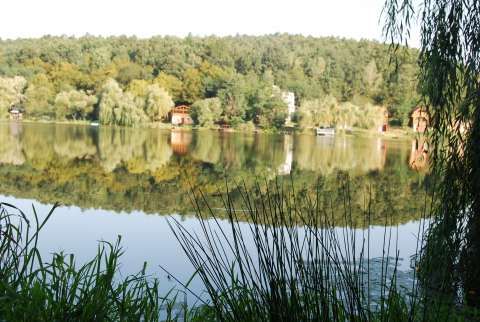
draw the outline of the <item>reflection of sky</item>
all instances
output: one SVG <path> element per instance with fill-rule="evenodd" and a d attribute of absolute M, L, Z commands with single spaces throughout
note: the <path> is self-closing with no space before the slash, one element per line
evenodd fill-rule
<path fill-rule="evenodd" d="M 169 228 L 166 216 L 147 215 L 141 212 L 123 213 L 93 209 L 83 210 L 77 207 L 59 207 L 41 233 L 40 248 L 43 255 L 63 250 L 67 253 L 74 253 L 77 257 L 77 262 L 84 262 L 96 253 L 98 241 L 103 240 L 113 242 L 121 235 L 125 253 L 121 261 L 122 265 L 121 270 L 124 274 L 134 273 L 140 270 L 145 260 L 149 265 L 149 272 L 160 278 L 162 289 L 167 290 L 174 285 L 160 269 L 159 265 L 163 266 L 181 281 L 186 281 L 191 277 L 193 270 Z M 390 256 L 395 256 L 395 248 L 398 244 L 399 254 L 402 259 L 400 269 L 408 269 L 410 255 L 415 254 L 419 222 L 415 221 L 391 229 L 392 241 L 391 245 Z M 382 257 L 384 250 L 384 227 L 375 226 L 370 228 L 370 258 Z M 30 216 L 32 202 L 40 216 L 44 216 L 50 209 L 50 205 L 43 205 L 31 200 L 0 196 L 1 201 L 11 203 L 23 210 Z M 200 232 L 196 219 L 191 218 L 181 221 L 190 233 L 194 231 Z M 357 243 L 361 242 L 362 238 L 367 236 L 366 231 L 356 230 Z M 197 291 L 201 289 L 200 281 L 193 281 L 192 288 Z M 337 233 L 341 234 L 342 228 L 338 228 Z M 387 235 L 391 232 L 387 228 Z M 180 216 L 175 219 L 182 220 Z M 251 241 L 247 242 L 251 246 Z"/>

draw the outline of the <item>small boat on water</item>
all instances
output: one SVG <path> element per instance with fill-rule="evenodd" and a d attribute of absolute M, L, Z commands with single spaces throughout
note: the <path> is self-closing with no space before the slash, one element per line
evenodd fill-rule
<path fill-rule="evenodd" d="M 318 127 L 314 130 L 316 130 L 316 134 L 320 136 L 334 136 L 335 134 L 335 128 L 331 127 Z"/>
<path fill-rule="evenodd" d="M 99 123 L 97 122 L 92 122 L 91 121 L 90 126 L 95 126 L 93 127 L 98 126 L 99 126 Z"/>

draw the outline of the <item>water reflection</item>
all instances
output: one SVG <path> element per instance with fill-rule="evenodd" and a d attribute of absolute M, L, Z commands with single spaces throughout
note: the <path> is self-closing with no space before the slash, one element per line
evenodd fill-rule
<path fill-rule="evenodd" d="M 111 241 L 120 233 L 127 251 L 123 262 L 125 271 L 133 273 L 147 260 L 153 268 L 161 264 L 177 274 L 177 278 L 186 282 L 192 275 L 193 271 L 172 235 L 164 218 L 147 214 L 174 215 L 193 232 L 201 229 L 197 221 L 189 216 L 194 213 L 190 197 L 191 188 L 201 188 L 219 217 L 224 216 L 223 205 L 217 193 L 219 189 L 224 190 L 225 176 L 250 185 L 258 178 L 265 185 L 274 185 L 279 181 L 288 181 L 300 195 L 318 194 L 322 205 L 341 205 L 332 209 L 332 221 L 339 227 L 344 220 L 344 196 L 338 182 L 339 171 L 350 175 L 351 221 L 356 228 L 366 227 L 364 208 L 368 197 L 372 213 L 370 224 L 379 226 L 372 228 L 372 257 L 380 256 L 385 224 L 398 225 L 398 243 L 405 258 L 413 254 L 416 244 L 414 235 L 418 233 L 418 220 L 421 216 L 424 203 L 423 193 L 428 180 L 426 173 L 412 170 L 421 167 L 419 162 L 412 163 L 412 156 L 425 146 L 420 142 L 396 141 L 373 138 L 336 137 L 332 138 L 303 135 L 243 134 L 212 131 L 169 131 L 154 129 L 124 129 L 104 127 L 18 123 L 0 123 L 0 198 L 27 210 L 33 202 L 41 214 L 45 214 L 55 201 L 64 204 L 43 231 L 41 248 L 43 255 L 62 250 L 77 253 L 80 262 L 89 258 L 96 248 L 97 241 L 103 239 Z M 232 201 L 241 204 L 242 199 L 237 190 L 231 189 Z M 168 289 L 174 285 L 166 278 L 161 281 Z M 193 289 L 202 289 L 200 282 L 194 279 Z M 315 191 L 316 186 L 321 184 L 321 191 Z M 358 235 L 365 232 L 358 229 Z"/>
<path fill-rule="evenodd" d="M 409 165 L 412 169 L 417 170 L 424 170 L 428 168 L 429 157 L 429 153 L 428 144 L 425 137 L 421 136 L 423 137 L 416 138 L 412 140 L 411 147 L 411 151 L 409 161 Z"/>
<path fill-rule="evenodd" d="M 381 138 L 369 139 L 353 139 L 349 137 L 319 137 L 308 135 L 274 135 L 223 133 L 212 131 L 191 132 L 178 130 L 164 131 L 143 129 L 93 128 L 85 126 L 25 124 L 14 123 L 0 125 L 2 150 L 0 163 L 20 165 L 27 161 L 41 167 L 48 166 L 49 161 L 60 159 L 64 161 L 79 159 L 91 159 L 101 164 L 105 171 L 110 172 L 125 164 L 131 173 L 153 172 L 168 164 L 173 154 L 210 164 L 219 165 L 225 169 L 246 168 L 254 170 L 260 166 L 281 175 L 290 174 L 293 168 L 327 174 L 337 170 L 341 170 L 359 174 L 374 170 L 382 170 L 385 165 L 387 153 L 387 142 Z"/>
<path fill-rule="evenodd" d="M 386 200 L 391 197 L 402 211 L 398 216 L 404 220 L 410 216 L 412 205 L 407 199 L 423 188 L 423 178 L 410 169 L 413 148 L 408 141 L 390 141 L 379 138 L 357 138 L 341 136 L 332 138 L 307 135 L 280 135 L 227 133 L 214 131 L 169 131 L 154 129 L 125 129 L 105 127 L 17 123 L 1 123 L 0 128 L 0 174 L 4 179 L 0 184 L 0 193 L 52 203 L 56 201 L 85 208 L 98 208 L 126 211 L 140 210 L 150 213 L 191 213 L 192 208 L 188 194 L 192 187 L 199 187 L 207 194 L 215 194 L 224 184 L 225 175 L 231 178 L 252 183 L 257 177 L 268 181 L 275 178 L 293 176 L 299 188 L 315 185 L 319 176 L 333 188 L 338 171 L 348 172 L 359 191 L 353 198 L 360 204 L 364 201 L 363 193 L 365 184 L 375 186 L 384 209 L 391 206 Z"/>
<path fill-rule="evenodd" d="M 344 136 L 336 137 L 316 136 L 302 135 L 297 137 L 295 144 L 295 154 L 294 159 L 300 169 L 330 174 L 336 170 L 341 170 L 356 174 L 365 173 L 369 171 L 382 170 L 385 165 L 387 153 L 387 142 L 381 138 L 367 139 L 354 139 Z"/>

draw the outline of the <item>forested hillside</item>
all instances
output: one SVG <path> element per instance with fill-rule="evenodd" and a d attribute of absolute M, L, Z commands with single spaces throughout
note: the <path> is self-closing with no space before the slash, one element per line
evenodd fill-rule
<path fill-rule="evenodd" d="M 408 121 L 408 113 L 416 102 L 416 50 L 404 51 L 399 61 L 398 73 L 392 73 L 392 67 L 389 63 L 388 46 L 370 41 L 357 41 L 334 38 L 317 38 L 282 34 L 266 36 L 204 37 L 158 37 L 147 39 L 120 37 L 103 38 L 90 36 L 80 38 L 54 37 L 0 41 L 0 117 L 5 118 L 12 107 L 23 109 L 25 117 L 33 119 L 98 120 L 103 124 L 131 125 L 164 120 L 173 105 L 184 104 L 193 105 L 194 120 L 204 127 L 223 122 L 235 126 L 246 123 L 266 128 L 283 126 L 287 109 L 276 88 L 295 92 L 298 111 L 294 120 L 302 127 L 345 124 L 368 128 L 374 126 L 378 106 L 388 107 L 392 122 L 401 125 Z"/>

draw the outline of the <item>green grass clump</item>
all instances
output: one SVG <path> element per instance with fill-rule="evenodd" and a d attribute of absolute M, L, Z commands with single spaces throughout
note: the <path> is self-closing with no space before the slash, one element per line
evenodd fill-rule
<path fill-rule="evenodd" d="M 173 307 L 175 296 L 160 296 L 158 280 L 148 277 L 145 273 L 146 264 L 138 274 L 121 278 L 119 272 L 119 261 L 123 253 L 120 243 L 120 238 L 114 243 L 103 242 L 99 244 L 97 254 L 88 262 L 80 266 L 76 264 L 74 255 L 54 254 L 52 260 L 45 262 L 38 251 L 39 233 L 56 207 L 53 208 L 43 221 L 39 221 L 34 208 L 35 222 L 30 222 L 22 211 L 12 205 L 0 203 L 0 321 L 142 321 L 177 320 Z"/>
<path fill-rule="evenodd" d="M 386 218 L 384 232 L 383 253 L 380 258 L 371 258 L 369 220 L 375 211 L 376 204 L 366 198 L 360 234 L 355 229 L 349 195 L 348 179 L 339 186 L 338 195 L 344 197 L 332 203 L 321 193 L 322 185 L 318 185 L 316 191 L 296 191 L 280 184 L 262 186 L 258 183 L 253 187 L 239 186 L 222 196 L 224 210 L 210 208 L 204 195 L 195 191 L 192 195 L 199 221 L 200 231 L 191 231 L 175 220 L 170 221 L 172 231 L 202 280 L 208 297 L 198 296 L 200 305 L 191 308 L 177 301 L 173 291 L 160 295 L 158 280 L 146 275 L 146 263 L 139 273 L 122 278 L 119 269 L 122 252 L 119 239 L 114 243 L 103 242 L 99 244 L 97 254 L 85 264 L 77 265 L 74 255 L 54 254 L 51 260 L 44 261 L 38 249 L 39 233 L 57 206 L 40 222 L 34 208 L 34 222 L 30 222 L 22 211 L 12 205 L 0 203 L 0 321 L 219 321 L 223 322 L 292 321 L 479 321 L 479 312 L 426 290 L 421 279 L 414 274 L 408 285 L 401 281 L 403 272 L 397 270 L 399 261 L 398 252 L 390 253 L 397 243 L 391 219 Z M 216 215 L 216 211 L 225 211 L 228 219 L 222 222 Z M 413 259 L 414 268 L 423 262 Z M 418 249 L 424 247 L 419 239 Z M 242 203 L 236 203 L 240 194 Z"/>
<path fill-rule="evenodd" d="M 399 258 L 396 250 L 391 253 L 397 242 L 390 219 L 386 217 L 383 244 L 383 255 L 376 259 L 370 259 L 370 228 L 363 229 L 361 234 L 355 233 L 348 179 L 339 185 L 339 191 L 343 198 L 340 202 L 331 203 L 320 190 L 322 186 L 309 193 L 295 191 L 293 187 L 286 187 L 281 183 L 274 186 L 257 184 L 253 187 L 239 186 L 223 195 L 224 211 L 228 214 L 226 223 L 217 216 L 218 209 L 209 208 L 207 198 L 200 192 L 194 192 L 193 198 L 201 228 L 199 232 L 187 229 L 178 221 L 172 218 L 170 224 L 182 248 L 196 269 L 209 295 L 209 309 L 218 321 L 387 321 L 457 321 L 478 318 L 474 313 L 465 314 L 464 308 L 428 295 L 421 287 L 421 282 L 412 270 L 413 277 L 409 283 L 400 282 L 400 275 L 405 273 L 397 271 Z M 366 198 L 363 211 L 364 227 L 368 227 L 369 220 L 374 214 L 376 205 Z M 240 194 L 242 202 L 236 203 L 231 196 Z M 413 260 L 413 265 L 417 266 L 418 261 Z M 422 247 L 419 239 L 418 250 Z M 247 223 L 240 219 L 246 217 Z"/>

